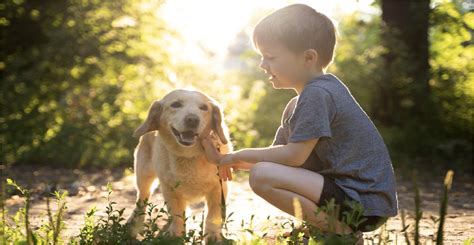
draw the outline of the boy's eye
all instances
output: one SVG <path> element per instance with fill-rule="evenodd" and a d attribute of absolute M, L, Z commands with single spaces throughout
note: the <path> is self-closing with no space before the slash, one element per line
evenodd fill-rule
<path fill-rule="evenodd" d="M 182 107 L 182 103 L 178 101 L 174 102 L 171 104 L 172 109 L 173 108 L 178 108 Z"/>

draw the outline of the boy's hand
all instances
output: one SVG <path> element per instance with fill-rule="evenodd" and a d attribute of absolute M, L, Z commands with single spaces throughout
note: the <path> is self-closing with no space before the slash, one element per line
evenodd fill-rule
<path fill-rule="evenodd" d="M 218 168 L 219 172 L 219 178 L 224 181 L 231 181 L 232 179 L 232 167 L 228 166 L 222 166 L 224 167 L 219 166 Z"/>
<path fill-rule="evenodd" d="M 250 170 L 254 164 L 245 161 L 240 159 L 239 152 L 240 151 L 236 151 L 236 152 L 229 153 L 221 156 L 219 163 L 220 168 L 221 167 L 232 167 L 233 170 Z"/>
<path fill-rule="evenodd" d="M 211 163 L 217 165 L 219 164 L 220 159 L 222 156 L 216 148 L 213 143 L 209 135 L 201 138 L 201 143 L 204 149 L 206 157 L 209 163 Z"/>
<path fill-rule="evenodd" d="M 222 157 L 222 156 L 217 149 L 216 149 L 209 136 L 201 138 L 201 142 L 203 146 L 205 153 L 208 162 L 213 164 L 218 165 L 219 178 L 224 181 L 231 181 L 232 179 L 232 166 L 219 166 L 219 162 Z"/>
<path fill-rule="evenodd" d="M 231 167 L 235 170 L 239 169 L 241 167 L 239 166 L 246 163 L 246 162 L 239 160 L 236 159 L 236 154 L 234 151 L 233 153 L 229 153 L 221 156 L 219 160 L 219 166 L 224 167 Z"/>

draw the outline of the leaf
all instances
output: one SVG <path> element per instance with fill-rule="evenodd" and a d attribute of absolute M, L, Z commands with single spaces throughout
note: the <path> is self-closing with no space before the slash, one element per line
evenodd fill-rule
<path fill-rule="evenodd" d="M 474 237 L 471 237 L 469 238 L 463 242 L 463 245 L 471 245 L 474 240 Z"/>
<path fill-rule="evenodd" d="M 7 178 L 6 181 L 8 185 L 14 185 L 15 182 L 11 179 L 9 178 Z"/>
<path fill-rule="evenodd" d="M 411 225 L 407 225 L 404 227 L 403 228 L 401 231 L 401 232 L 405 232 L 409 227 Z"/>

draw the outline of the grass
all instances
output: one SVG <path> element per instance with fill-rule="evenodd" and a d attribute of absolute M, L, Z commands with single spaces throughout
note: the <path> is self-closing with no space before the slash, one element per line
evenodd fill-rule
<path fill-rule="evenodd" d="M 145 226 L 138 239 L 129 235 L 130 228 L 124 216 L 124 209 L 117 209 L 113 206 L 117 204 L 111 200 L 112 192 L 111 186 L 107 185 L 107 194 L 104 199 L 108 204 L 105 211 L 106 215 L 101 217 L 97 217 L 97 209 L 93 208 L 85 214 L 84 226 L 80 228 L 79 235 L 66 239 L 62 238 L 61 233 L 65 228 L 64 215 L 67 208 L 64 199 L 68 192 L 54 192 L 51 196 L 56 205 L 55 212 L 50 207 L 51 198 L 47 199 L 46 221 L 37 229 L 33 230 L 29 220 L 30 192 L 20 186 L 13 180 L 7 179 L 6 184 L 16 188 L 25 198 L 24 206 L 13 216 L 9 218 L 4 202 L 4 190 L 2 190 L 0 228 L 1 244 L 157 244 L 202 244 L 206 238 L 203 228 L 204 212 L 198 228 L 190 229 L 180 237 L 172 236 L 166 231 L 166 227 L 159 227 L 158 221 L 167 219 L 168 214 L 164 205 L 160 207 L 150 202 L 145 202 L 146 207 L 145 211 L 146 219 Z M 322 232 L 304 222 L 299 226 L 303 229 L 297 229 L 297 225 L 291 220 L 278 224 L 273 224 L 268 216 L 266 227 L 254 227 L 253 216 L 247 226 L 242 219 L 240 230 L 232 231 L 228 230 L 228 224 L 232 222 L 233 213 L 229 213 L 225 219 L 223 230 L 225 239 L 219 242 L 209 241 L 208 244 L 299 244 L 305 238 L 309 244 L 355 244 L 358 238 L 358 234 L 354 233 L 342 236 L 331 232 Z M 376 234 L 366 238 L 366 244 L 387 244 L 398 243 L 398 236 L 403 236 L 408 244 L 420 244 L 419 224 L 422 214 L 420 203 L 419 188 L 414 173 L 413 180 L 415 191 L 415 221 L 412 225 L 406 223 L 405 210 L 401 210 L 402 226 L 400 231 L 387 231 L 386 226 L 382 226 Z M 431 241 L 442 245 L 444 236 L 443 229 L 446 219 L 448 198 L 453 178 L 453 171 L 448 171 L 444 183 L 444 190 L 440 201 L 441 205 L 439 217 L 432 217 L 433 224 L 437 227 L 436 237 Z M 353 212 L 343 212 L 343 221 L 351 227 L 355 227 L 363 221 L 361 217 L 364 209 L 356 206 Z M 330 201 L 326 206 L 316 211 L 329 214 L 328 223 L 333 225 L 337 217 L 339 207 Z M 285 237 L 281 234 L 274 238 L 267 238 L 268 230 L 286 231 L 290 230 L 294 231 L 289 237 Z M 303 230 L 309 230 L 309 237 L 304 238 Z M 198 222 L 194 216 L 185 219 L 191 219 L 193 223 Z M 471 244 L 472 237 L 464 243 Z M 389 239 L 394 237 L 395 241 Z"/>

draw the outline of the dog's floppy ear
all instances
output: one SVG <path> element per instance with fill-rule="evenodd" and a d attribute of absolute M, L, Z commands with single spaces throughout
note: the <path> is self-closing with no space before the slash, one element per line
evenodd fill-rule
<path fill-rule="evenodd" d="M 138 127 L 135 131 L 133 135 L 135 137 L 139 137 L 150 131 L 158 130 L 159 128 L 159 122 L 161 114 L 162 108 L 160 101 L 155 101 L 150 107 L 148 113 L 148 115 L 146 119 L 143 124 Z"/>
<path fill-rule="evenodd" d="M 219 137 L 221 142 L 225 145 L 228 143 L 225 132 L 224 133 L 223 121 L 223 117 L 221 109 L 217 104 L 213 103 L 211 103 L 212 107 L 212 129 L 217 133 Z"/>

